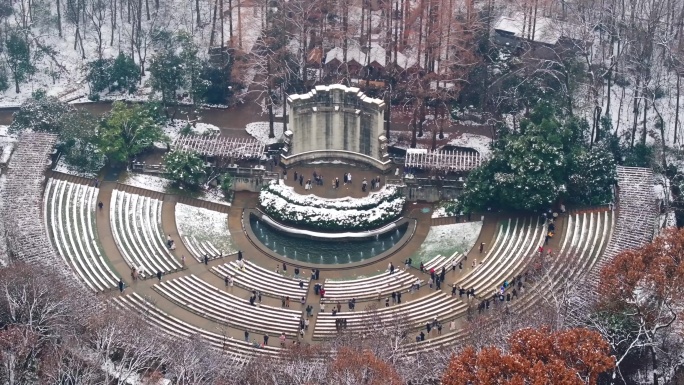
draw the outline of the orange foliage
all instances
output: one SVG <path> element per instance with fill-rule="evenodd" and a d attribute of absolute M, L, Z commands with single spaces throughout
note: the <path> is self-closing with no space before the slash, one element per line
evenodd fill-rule
<path fill-rule="evenodd" d="M 499 384 L 522 385 L 528 384 L 541 385 L 572 385 L 595 384 L 599 374 L 613 368 L 614 360 L 610 355 L 610 346 L 597 332 L 579 328 L 552 333 L 547 329 L 523 329 L 514 333 L 509 340 L 510 353 L 506 354 L 493 346 L 477 352 L 471 347 L 466 348 L 460 355 L 452 357 L 442 380 L 442 385 L 488 385 Z"/>
<path fill-rule="evenodd" d="M 378 385 L 402 385 L 403 383 L 400 377 L 392 367 L 391 365 L 375 356 L 373 353 L 367 350 L 360 351 L 345 347 L 339 350 L 334 361 L 332 362 L 331 371 L 332 379 L 331 384 L 339 383 L 342 384 L 347 384 L 351 383 L 355 384 Z"/>
<path fill-rule="evenodd" d="M 681 284 L 684 279 L 684 230 L 669 229 L 650 243 L 638 249 L 626 251 L 618 255 L 602 269 L 600 278 L 599 291 L 603 306 L 609 308 L 631 306 L 636 306 L 646 313 L 651 304 L 666 303 L 680 299 L 684 293 L 684 288 Z"/>

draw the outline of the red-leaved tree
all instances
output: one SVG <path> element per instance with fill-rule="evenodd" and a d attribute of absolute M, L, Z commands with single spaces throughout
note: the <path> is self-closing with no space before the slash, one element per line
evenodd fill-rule
<path fill-rule="evenodd" d="M 452 358 L 442 378 L 442 385 L 538 384 L 571 385 L 596 384 L 599 374 L 611 369 L 614 364 L 614 359 L 610 354 L 610 348 L 606 341 L 596 332 L 581 328 L 565 330 L 553 333 L 545 328 L 540 329 L 523 329 L 513 333 L 509 340 L 509 351 L 505 352 L 495 347 L 488 347 L 477 351 L 472 347 L 468 347 Z"/>

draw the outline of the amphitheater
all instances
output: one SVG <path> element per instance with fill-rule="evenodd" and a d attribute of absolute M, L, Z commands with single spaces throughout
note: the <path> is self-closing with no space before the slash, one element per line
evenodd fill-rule
<path fill-rule="evenodd" d="M 431 230 L 457 221 L 453 218 L 432 219 L 426 204 L 407 204 L 403 215 L 416 221 L 409 243 L 389 256 L 352 265 L 315 265 L 277 257 L 256 247 L 243 228 L 243 210 L 256 206 L 255 194 L 238 193 L 230 207 L 137 188 L 113 182 L 103 182 L 96 187 L 90 180 L 49 171 L 46 160 L 57 138 L 46 134 L 23 134 L 9 166 L 3 198 L 7 205 L 2 213 L 13 257 L 63 275 L 74 288 L 128 312 L 140 312 L 152 326 L 176 338 L 187 338 L 199 334 L 213 345 L 241 358 L 279 354 L 281 333 L 286 336 L 286 342 L 320 343 L 337 335 L 336 318 L 346 318 L 349 330 L 363 330 L 368 307 L 376 307 L 374 322 L 389 323 L 396 319 L 404 320 L 411 341 L 402 348 L 408 355 L 456 344 L 464 338 L 468 313 L 497 288 L 532 269 L 548 228 L 540 218 L 503 213 L 486 213 L 479 234 L 467 251 L 423 256 L 425 270 L 421 271 L 415 262 L 408 269 L 403 262 L 417 252 Z M 543 299 L 537 294 L 561 289 L 566 282 L 584 277 L 593 283 L 601 266 L 621 250 L 641 246 L 653 237 L 657 209 L 653 194 L 653 175 L 650 170 L 619 167 L 615 206 L 575 208 L 559 215 L 555 222 L 557 235 L 545 247 L 554 251 L 547 263 L 553 279 L 527 283 L 528 289 L 506 304 L 514 311 L 523 314 Z M 225 250 L 210 242 L 181 234 L 175 210 L 180 203 L 227 218 L 233 250 Z M 432 267 L 438 272 L 446 267 L 446 281 L 439 290 L 426 286 Z M 445 326 L 441 333 L 429 333 L 423 342 L 414 338 L 435 317 Z M 451 284 L 475 290 L 475 299 L 451 294 Z M 307 317 L 305 307 L 313 306 L 309 329 L 300 337 L 300 320 Z M 261 292 L 260 306 L 251 306 L 248 300 L 253 289 Z M 384 301 L 392 293 L 402 293 L 402 302 L 385 306 Z M 316 284 L 323 284 L 327 292 L 324 300 L 314 293 Z M 253 339 L 261 343 L 264 335 L 271 336 L 268 346 L 254 347 Z M 245 260 L 244 270 L 237 263 L 236 251 L 240 249 Z M 320 269 L 320 280 L 312 280 L 311 267 Z M 176 241 L 176 250 L 168 250 L 167 235 Z M 389 262 L 398 268 L 396 274 L 386 274 Z M 235 276 L 234 286 L 224 284 L 226 275 Z M 355 311 L 348 310 L 348 300 L 356 299 Z M 341 301 L 341 311 L 334 315 L 330 311 Z M 118 285 L 120 278 L 125 283 L 126 289 L 120 293 Z M 139 273 L 135 281 L 130 274 L 133 266 Z M 299 279 L 292 275 L 296 267 L 301 269 Z M 455 259 L 463 268 L 450 269 Z M 289 307 L 283 307 L 283 297 L 289 297 Z M 419 291 L 412 290 L 416 283 L 423 284 Z M 104 209 L 98 209 L 97 202 L 104 202 Z M 321 312 L 321 301 L 328 306 Z M 282 272 L 284 261 L 289 269 Z"/>

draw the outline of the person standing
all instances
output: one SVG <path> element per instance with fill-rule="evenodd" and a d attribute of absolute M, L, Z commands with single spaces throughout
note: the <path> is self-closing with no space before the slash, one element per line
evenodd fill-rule
<path fill-rule="evenodd" d="M 120 279 L 118 283 L 118 287 L 121 293 L 123 293 L 124 289 L 124 282 Z"/>
<path fill-rule="evenodd" d="M 156 275 L 159 281 L 161 281 L 162 277 L 162 273 L 161 271 L 157 271 L 157 274 Z"/>
<path fill-rule="evenodd" d="M 102 210 L 104 206 L 103 202 L 101 200 L 98 204 L 99 209 Z"/>
<path fill-rule="evenodd" d="M 208 265 L 209 258 L 207 254 L 205 254 L 204 257 L 204 264 L 207 265 Z"/>
<path fill-rule="evenodd" d="M 267 346 L 268 344 L 269 337 L 266 333 L 263 337 L 263 342 L 264 346 Z"/>
<path fill-rule="evenodd" d="M 183 254 L 181 257 L 181 264 L 184 269 L 185 266 L 185 257 Z"/>
<path fill-rule="evenodd" d="M 286 339 L 285 333 L 283 332 L 279 338 L 280 340 L 281 347 L 283 348 L 285 347 Z"/>
<path fill-rule="evenodd" d="M 485 243 L 481 242 L 483 243 L 480 243 L 479 249 L 479 253 L 482 253 L 484 249 Z"/>
<path fill-rule="evenodd" d="M 246 329 L 244 332 L 244 334 L 245 342 L 249 342 L 249 333 Z"/>

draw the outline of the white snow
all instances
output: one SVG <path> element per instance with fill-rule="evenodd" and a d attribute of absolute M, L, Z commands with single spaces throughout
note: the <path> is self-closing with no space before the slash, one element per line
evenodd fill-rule
<path fill-rule="evenodd" d="M 254 122 L 246 124 L 246 128 L 247 133 L 256 139 L 267 145 L 278 143 L 282 139 L 283 135 L 283 131 L 284 125 L 280 122 L 274 122 L 274 130 L 275 138 L 269 138 L 269 122 Z"/>
<path fill-rule="evenodd" d="M 56 165 L 53 170 L 61 173 L 73 175 L 86 178 L 94 178 L 98 175 L 94 173 L 82 172 L 77 170 L 70 165 L 65 161 L 63 156 L 60 156 L 58 160 Z"/>
<path fill-rule="evenodd" d="M 450 256 L 456 253 L 467 253 L 474 246 L 476 241 L 479 236 L 483 223 L 481 220 L 474 222 L 470 222 L 436 226 L 431 227 L 430 231 L 418 250 L 414 255 L 413 259 L 419 262 L 426 262 L 438 255 Z"/>
<path fill-rule="evenodd" d="M 176 226 L 181 237 L 192 237 L 201 242 L 209 242 L 225 255 L 235 253 L 237 250 L 233 243 L 228 226 L 228 214 L 178 203 L 176 203 L 175 210 Z"/>
<path fill-rule="evenodd" d="M 128 172 L 126 178 L 120 183 L 124 184 L 149 190 L 158 192 L 165 193 L 172 183 L 169 179 L 147 174 Z"/>
<path fill-rule="evenodd" d="M 471 148 L 479 152 L 481 159 L 488 159 L 491 152 L 490 145 L 492 141 L 491 138 L 481 135 L 466 133 L 462 133 L 459 137 L 451 139 L 448 143 L 448 145 Z"/>
<path fill-rule="evenodd" d="M 293 222 L 307 222 L 312 225 L 318 223 L 324 224 L 329 223 L 335 223 L 339 226 L 345 228 L 353 228 L 361 226 L 366 226 L 375 222 L 386 218 L 393 219 L 399 216 L 402 212 L 405 201 L 405 197 L 399 197 L 383 202 L 372 208 L 363 210 L 351 209 L 339 209 L 320 207 L 304 206 L 289 202 L 281 197 L 267 190 L 263 190 L 259 196 L 259 201 L 265 211 L 271 215 L 278 212 L 286 221 Z"/>
<path fill-rule="evenodd" d="M 172 181 L 166 178 L 158 176 L 140 173 L 128 172 L 125 179 L 119 183 L 163 193 L 173 193 L 172 188 Z M 203 190 L 197 199 L 203 200 L 230 206 L 230 203 L 225 200 L 223 193 L 220 189 L 216 188 L 209 190 Z"/>
<path fill-rule="evenodd" d="M 368 196 L 360 198 L 347 197 L 337 198 L 323 198 L 313 195 L 302 195 L 295 192 L 293 187 L 286 186 L 282 180 L 277 183 L 272 183 L 266 186 L 267 190 L 276 194 L 295 204 L 303 206 L 320 207 L 343 210 L 356 209 L 366 206 L 376 206 L 382 201 L 389 198 L 397 193 L 397 187 L 393 185 L 385 186 L 378 191 L 370 193 Z"/>
<path fill-rule="evenodd" d="M 220 128 L 214 125 L 206 123 L 198 122 L 193 123 L 186 120 L 181 119 L 177 119 L 172 122 L 169 122 L 163 129 L 164 133 L 168 136 L 171 142 L 172 142 L 179 136 L 181 131 L 189 124 L 191 125 L 193 135 L 202 135 L 208 133 L 220 133 Z"/>
<path fill-rule="evenodd" d="M 75 26 L 67 21 L 62 8 L 62 38 L 59 37 L 54 21 L 56 13 L 55 2 L 46 2 L 48 9 L 43 13 L 32 12 L 32 25 L 29 31 L 29 39 L 37 41 L 43 46 L 54 49 L 54 60 L 47 54 L 35 63 L 38 71 L 20 86 L 20 92 L 16 93 L 11 78 L 9 89 L 0 92 L 0 107 L 15 107 L 21 105 L 36 90 L 47 90 L 48 95 L 54 96 L 64 101 L 86 101 L 91 89 L 85 79 L 87 72 L 87 63 L 98 57 L 96 28 L 88 17 L 80 27 L 84 53 L 79 48 L 74 50 Z M 213 3 L 205 1 L 198 2 L 202 19 L 200 27 L 196 24 L 195 3 L 181 0 L 159 1 L 159 11 L 150 6 L 151 18 L 142 17 L 141 31 L 136 31 L 136 37 L 143 43 L 141 52 L 147 68 L 156 49 L 151 43 L 153 31 L 164 30 L 174 33 L 183 31 L 189 34 L 198 46 L 201 55 L 207 56 L 212 26 L 210 14 L 213 10 Z M 238 16 L 238 7 L 233 6 L 233 35 L 236 43 L 240 43 L 243 51 L 249 53 L 261 32 L 262 25 L 261 8 L 242 5 Z M 101 27 L 102 37 L 102 58 L 113 58 L 121 52 L 131 55 L 130 37 L 131 23 L 123 17 L 117 21 L 118 28 L 112 33 L 109 15 L 105 15 L 106 21 Z M 112 93 L 103 92 L 100 96 L 101 100 L 148 100 L 152 92 L 147 83 L 149 76 L 147 69 L 137 92 L 132 95 L 120 92 Z M 15 7 L 15 16 L 7 19 L 11 25 L 16 24 L 21 17 L 20 7 Z M 223 36 L 227 42 L 231 35 L 229 22 L 225 22 Z M 217 37 L 221 35 L 219 27 L 215 35 L 214 45 L 218 45 Z M 140 64 L 137 49 L 134 56 L 136 63 Z M 37 47 L 32 43 L 31 51 L 38 51 Z M 113 36 L 113 45 L 108 44 Z"/>

